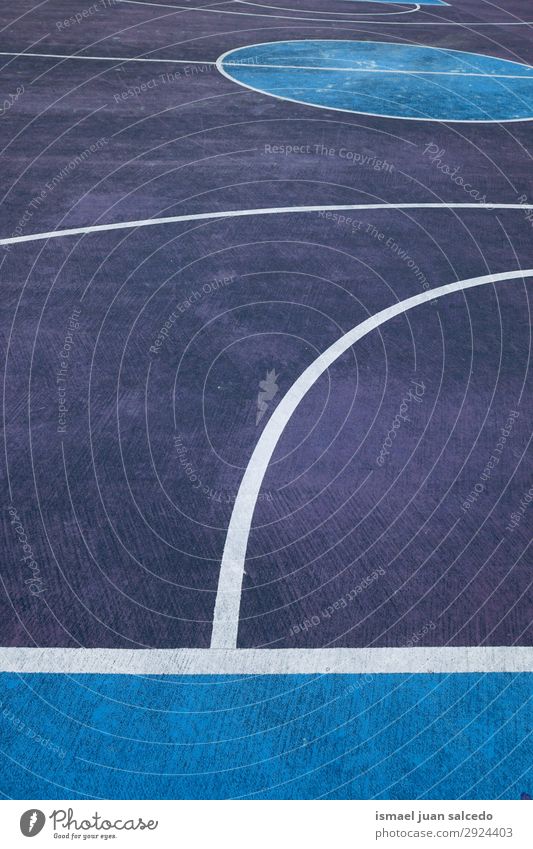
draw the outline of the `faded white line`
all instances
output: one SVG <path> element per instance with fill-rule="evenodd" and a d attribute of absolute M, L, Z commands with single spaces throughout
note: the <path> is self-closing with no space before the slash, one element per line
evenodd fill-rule
<path fill-rule="evenodd" d="M 501 203 L 486 204 L 474 203 L 451 203 L 389 203 L 302 206 L 263 208 L 199 213 L 128 221 L 99 225 L 93 225 L 4 238 L 0 239 L 0 246 L 101 232 L 126 229 L 193 221 L 223 219 L 227 218 L 296 213 L 326 212 L 331 211 L 427 209 L 458 209 L 495 210 L 524 210 L 533 209 L 533 204 Z"/>
<path fill-rule="evenodd" d="M 388 26 L 411 26 L 415 25 L 432 27 L 440 25 L 445 26 L 470 26 L 474 27 L 481 26 L 513 26 L 532 25 L 533 21 L 489 22 L 468 21 L 464 22 L 450 21 L 383 21 L 331 19 L 314 17 L 309 18 L 280 15 L 264 14 L 253 12 L 240 12 L 228 10 L 212 9 L 200 6 L 196 8 L 158 2 L 146 2 L 146 0 L 117 0 L 119 2 L 156 8 L 167 8 L 182 11 L 211 12 L 215 14 L 245 15 L 255 17 L 262 17 L 272 19 L 284 19 L 300 21 L 310 21 L 314 23 L 331 22 L 342 24 L 363 23 L 373 24 L 378 23 Z M 326 12 L 319 14 L 327 14 Z"/>
<path fill-rule="evenodd" d="M 9 647 L 0 649 L 0 671 L 9 673 L 164 675 L 264 675 L 313 674 L 470 673 L 474 672 L 517 673 L 533 671 L 533 648 L 519 646 L 499 647 L 446 647 L 408 647 L 305 649 L 247 649 L 227 650 L 182 648 L 178 649 L 34 648 Z"/>
<path fill-rule="evenodd" d="M 368 68 L 295 65 L 243 62 L 227 60 L 223 64 L 227 67 L 240 67 L 252 69 L 298 70 L 309 71 L 316 71 L 383 74 L 423 75 L 456 76 L 507 79 L 528 79 L 528 74 L 513 75 L 455 71 L 413 70 L 390 68 Z M 204 65 L 217 66 L 217 60 L 181 59 L 142 57 L 97 56 L 82 54 L 56 54 L 29 52 L 16 52 L 0 51 L 0 56 L 6 56 L 18 58 L 25 58 L 29 57 L 68 60 L 106 61 L 120 63 L 132 62 L 137 63 L 145 62 L 163 64 Z M 532 66 L 522 65 L 526 70 L 533 71 Z"/>
<path fill-rule="evenodd" d="M 120 63 L 125 62 L 139 62 L 166 63 L 192 65 L 194 64 L 211 65 L 216 65 L 215 61 L 194 60 L 158 58 L 129 57 L 96 56 L 80 54 L 57 54 L 21 52 L 0 52 L 0 56 L 9 56 L 19 58 L 30 57 L 71 60 L 70 59 L 98 61 L 107 61 Z"/>
<path fill-rule="evenodd" d="M 533 268 L 486 275 L 455 282 L 426 291 L 392 305 L 359 324 L 341 337 L 308 366 L 287 392 L 273 412 L 258 441 L 247 465 L 235 500 L 228 528 L 220 571 L 211 642 L 211 648 L 236 648 L 243 579 L 247 547 L 254 511 L 263 481 L 271 459 L 286 426 L 302 400 L 320 377 L 342 354 L 363 337 L 391 319 L 420 305 L 456 292 L 483 285 L 504 281 L 519 280 L 533 276 Z"/>
<path fill-rule="evenodd" d="M 443 71 L 411 69 L 381 68 L 334 67 L 320 66 L 265 64 L 243 62 L 224 60 L 222 64 L 226 67 L 237 67 L 248 69 L 264 68 L 278 70 L 312 71 L 350 73 L 387 74 L 441 76 L 480 77 L 486 79 L 530 79 L 532 75 L 524 74 L 497 74 L 461 71 Z M 515 62 L 514 65 L 521 65 L 526 71 L 533 71 L 532 67 Z"/>
<path fill-rule="evenodd" d="M 302 14 L 324 15 L 329 13 L 339 15 L 345 17 L 356 13 L 362 18 L 376 17 L 383 18 L 393 17 L 415 13 L 420 10 L 420 5 L 412 3 L 396 3 L 390 5 L 404 6 L 408 6 L 412 8 L 379 12 L 372 12 L 366 13 L 354 10 L 349 12 L 323 12 L 319 10 L 307 9 L 301 10 L 292 8 L 255 3 L 248 0 L 235 0 L 241 5 L 248 5 L 257 8 L 267 8 L 276 11 L 287 11 Z M 368 0 L 354 0 L 354 2 L 368 2 Z M 338 22 L 343 23 L 350 21 L 343 21 L 341 16 Z M 387 23 L 387 21 L 376 21 L 376 23 Z M 374 21 L 368 21 L 368 23 L 374 23 Z M 318 17 L 318 21 L 322 20 Z"/>

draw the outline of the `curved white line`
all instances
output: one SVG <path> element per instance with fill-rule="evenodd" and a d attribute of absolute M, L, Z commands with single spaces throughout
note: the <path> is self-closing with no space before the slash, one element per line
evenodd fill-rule
<path fill-rule="evenodd" d="M 127 221 L 100 225 L 94 225 L 4 238 L 0 239 L 0 247 L 27 242 L 40 241 L 49 239 L 126 229 L 130 229 L 183 222 L 281 214 L 365 210 L 441 209 L 513 210 L 533 210 L 533 203 L 494 203 L 490 204 L 472 203 L 384 203 L 336 205 L 320 205 L 264 208 L 210 212 Z"/>
<path fill-rule="evenodd" d="M 391 5 L 404 6 L 412 6 L 415 8 L 402 9 L 398 11 L 371 12 L 365 13 L 357 11 L 355 13 L 365 18 L 372 17 L 387 17 L 411 14 L 420 10 L 420 4 L 406 3 L 391 3 Z M 311 14 L 322 15 L 329 13 L 307 9 L 301 10 L 291 8 L 274 6 L 250 2 L 250 0 L 236 0 L 236 2 L 242 5 L 248 5 L 259 8 L 266 8 L 278 11 L 288 11 L 303 14 Z M 330 12 L 333 14 L 345 16 L 353 14 L 355 10 L 347 13 L 337 12 Z M 350 0 L 350 2 L 357 2 L 372 3 L 372 0 Z M 338 23 L 348 23 L 341 18 Z M 320 17 L 316 20 L 320 22 Z M 373 23 L 373 21 L 368 21 L 368 23 Z"/>
<path fill-rule="evenodd" d="M 326 22 L 331 22 L 343 24 L 362 23 L 372 23 L 372 21 L 332 19 L 325 19 L 294 17 L 279 15 L 264 14 L 253 12 L 240 12 L 229 10 L 212 9 L 207 7 L 182 6 L 158 2 L 146 2 L 146 0 L 117 0 L 117 2 L 161 8 L 168 8 L 181 11 L 211 12 L 215 14 L 241 15 L 274 19 L 286 19 L 299 21 Z M 532 25 L 533 21 L 493 22 L 480 22 L 474 21 L 460 22 L 459 21 L 430 21 L 415 21 L 386 22 L 386 26 L 401 25 L 411 26 L 416 25 L 423 26 L 434 25 L 475 27 L 482 26 L 512 26 Z"/>
<path fill-rule="evenodd" d="M 304 397 L 320 377 L 342 354 L 363 337 L 391 319 L 419 305 L 465 289 L 496 282 L 533 277 L 533 269 L 527 269 L 486 275 L 455 282 L 424 292 L 399 302 L 377 313 L 359 324 L 341 337 L 308 366 L 287 392 L 273 412 L 258 441 L 246 468 L 235 501 L 229 524 L 221 565 L 214 615 L 211 648 L 223 649 L 236 649 L 237 642 L 242 585 L 247 547 L 253 515 L 261 487 L 272 456 L 291 417 Z"/>

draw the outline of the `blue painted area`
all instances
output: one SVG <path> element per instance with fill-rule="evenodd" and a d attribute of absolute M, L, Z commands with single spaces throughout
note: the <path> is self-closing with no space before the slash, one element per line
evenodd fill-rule
<path fill-rule="evenodd" d="M 0 737 L 4 758 L 1 792 L 14 798 L 219 798 L 246 796 L 257 798 L 312 798 L 325 795 L 331 798 L 517 798 L 533 789 L 530 703 L 533 675 L 514 674 L 265 676 L 158 677 L 86 675 L 0 675 Z"/>
<path fill-rule="evenodd" d="M 237 82 L 266 94 L 319 107 L 382 116 L 445 121 L 505 121 L 533 118 L 533 70 L 524 65 L 480 54 L 427 47 L 367 41 L 301 40 L 252 45 L 232 51 L 219 60 L 223 72 Z"/>

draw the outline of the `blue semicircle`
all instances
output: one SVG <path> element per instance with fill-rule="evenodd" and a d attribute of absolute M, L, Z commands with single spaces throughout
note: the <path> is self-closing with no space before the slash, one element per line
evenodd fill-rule
<path fill-rule="evenodd" d="M 216 63 L 220 71 L 235 82 L 262 93 L 316 107 L 388 117 L 453 122 L 502 122 L 532 119 L 533 115 L 533 69 L 523 64 L 481 54 L 430 47 L 369 41 L 325 40 L 298 40 L 265 43 L 238 48 L 223 55 Z"/>

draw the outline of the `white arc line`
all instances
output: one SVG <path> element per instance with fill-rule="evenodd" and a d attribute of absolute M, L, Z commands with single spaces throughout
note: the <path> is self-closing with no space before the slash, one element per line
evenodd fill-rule
<path fill-rule="evenodd" d="M 520 646 L 445 647 L 387 647 L 365 648 L 299 649 L 248 649 L 230 650 L 185 648 L 177 649 L 138 649 L 9 647 L 0 649 L 0 671 L 21 674 L 105 674 L 150 675 L 245 675 L 344 674 L 383 674 L 406 673 L 415 674 L 448 673 L 517 673 L 533 671 L 533 648 Z"/>
<path fill-rule="evenodd" d="M 278 214 L 324 212 L 333 211 L 427 209 L 460 209 L 497 210 L 533 210 L 533 204 L 525 203 L 495 203 L 491 204 L 450 202 L 446 203 L 387 203 L 332 205 L 295 206 L 222 211 L 190 214 L 128 221 L 99 225 L 93 225 L 4 238 L 0 239 L 0 246 L 4 246 L 28 242 L 117 230 L 169 224 L 183 222 Z"/>
<path fill-rule="evenodd" d="M 365 23 L 372 24 L 379 23 L 387 26 L 396 25 L 405 25 L 410 26 L 415 25 L 432 27 L 436 25 L 467 26 L 509 26 L 532 25 L 533 21 L 489 22 L 468 21 L 464 22 L 442 20 L 432 21 L 391 21 L 351 20 L 318 18 L 314 17 L 308 18 L 256 13 L 257 12 L 240 12 L 229 10 L 213 9 L 206 7 L 181 6 L 172 4 L 149 2 L 145 0 L 118 0 L 118 2 L 157 8 L 168 8 L 180 11 L 210 12 L 216 14 L 242 15 L 275 19 L 286 19 L 300 21 L 311 21 L 316 23 L 331 22 L 342 24 Z M 384 14 L 375 12 L 375 16 Z M 315 14 L 327 14 L 321 12 Z M 354 10 L 355 14 L 359 13 Z"/>
<path fill-rule="evenodd" d="M 501 281 L 518 280 L 533 276 L 533 269 L 528 269 L 485 275 L 455 282 L 426 291 L 392 305 L 362 322 L 341 337 L 308 366 L 287 392 L 273 412 L 258 441 L 247 465 L 235 500 L 228 528 L 221 564 L 212 631 L 211 648 L 222 649 L 236 649 L 237 643 L 242 587 L 246 554 L 253 516 L 259 494 L 269 463 L 288 422 L 304 397 L 324 372 L 346 351 L 359 340 L 389 320 L 417 306 L 459 291 Z"/>

